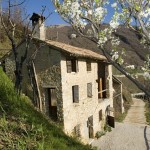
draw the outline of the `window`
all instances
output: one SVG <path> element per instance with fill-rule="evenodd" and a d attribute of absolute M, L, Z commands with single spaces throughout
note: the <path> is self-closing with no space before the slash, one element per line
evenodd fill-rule
<path fill-rule="evenodd" d="M 79 103 L 79 86 L 78 85 L 74 85 L 73 87 L 72 85 L 72 91 L 73 103 Z"/>
<path fill-rule="evenodd" d="M 79 124 L 75 126 L 74 128 L 74 132 L 76 136 L 76 137 L 80 137 L 81 136 L 80 131 L 80 125 Z"/>
<path fill-rule="evenodd" d="M 67 69 L 67 73 L 76 72 L 78 71 L 78 63 L 76 59 L 74 58 L 70 59 L 67 59 L 66 61 Z"/>
<path fill-rule="evenodd" d="M 90 97 L 91 99 L 92 95 L 92 83 L 87 83 L 87 97 Z"/>
<path fill-rule="evenodd" d="M 102 108 L 99 112 L 99 121 L 103 120 L 102 119 Z"/>
<path fill-rule="evenodd" d="M 91 62 L 89 61 L 86 62 L 87 70 L 87 71 L 91 71 Z"/>

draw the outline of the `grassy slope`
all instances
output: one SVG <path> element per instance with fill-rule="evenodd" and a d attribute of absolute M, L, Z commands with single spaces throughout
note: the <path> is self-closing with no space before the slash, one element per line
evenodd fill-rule
<path fill-rule="evenodd" d="M 0 69 L 0 149 L 11 149 L 11 150 L 15 149 L 20 150 L 28 149 L 43 150 L 41 149 L 48 150 L 88 150 L 91 148 L 87 145 L 84 145 L 79 142 L 74 138 L 69 137 L 65 135 L 61 128 L 55 125 L 44 117 L 43 116 L 42 114 L 35 110 L 27 97 L 23 96 L 18 96 L 15 92 L 13 88 L 13 85 L 6 75 L 3 72 L 1 68 Z"/>

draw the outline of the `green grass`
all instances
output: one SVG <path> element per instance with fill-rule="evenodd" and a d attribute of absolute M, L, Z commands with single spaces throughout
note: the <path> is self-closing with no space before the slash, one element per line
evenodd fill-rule
<path fill-rule="evenodd" d="M 55 124 L 44 116 L 34 108 L 29 99 L 29 98 L 23 95 L 20 96 L 16 94 L 13 83 L 12 83 L 4 73 L 0 67 L 0 149 L 6 150 L 25 150 L 27 149 L 32 150 L 30 149 L 37 150 L 91 150 L 90 146 L 86 145 L 84 145 L 81 143 L 76 139 L 72 137 L 67 136 L 62 130 L 62 128 Z"/>
<path fill-rule="evenodd" d="M 149 126 L 150 124 L 150 102 L 146 102 L 146 107 L 145 105 L 146 109 L 146 113 L 145 114 L 147 123 L 148 123 Z"/>

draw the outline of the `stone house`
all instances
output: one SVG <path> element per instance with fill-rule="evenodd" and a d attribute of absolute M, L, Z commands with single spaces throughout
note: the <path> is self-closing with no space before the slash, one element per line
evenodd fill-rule
<path fill-rule="evenodd" d="M 40 26 L 42 17 L 34 13 L 32 17 L 31 17 L 33 24 L 38 25 L 36 29 L 35 38 L 32 39 L 26 60 L 23 65 L 22 72 L 23 79 L 22 82 L 22 86 L 23 92 L 31 98 L 33 102 L 39 109 L 53 120 L 61 122 L 63 124 L 65 132 L 70 135 L 74 134 L 78 137 L 80 137 L 82 141 L 86 143 L 90 143 L 95 136 L 96 132 L 102 130 L 106 121 L 107 114 L 113 116 L 113 113 L 108 109 L 113 107 L 113 100 L 112 67 L 107 61 L 105 57 L 90 50 L 76 47 L 62 43 L 56 41 L 46 40 L 43 33 L 44 31 L 44 25 Z M 13 80 L 14 76 L 14 57 L 11 52 L 8 56 L 4 57 L 3 62 L 5 65 L 5 71 Z M 25 41 L 22 41 L 18 46 L 17 50 L 19 58 L 21 59 L 25 52 Z"/>

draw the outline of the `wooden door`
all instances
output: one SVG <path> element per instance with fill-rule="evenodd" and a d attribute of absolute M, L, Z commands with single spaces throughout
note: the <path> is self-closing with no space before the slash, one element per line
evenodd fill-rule
<path fill-rule="evenodd" d="M 48 91 L 49 105 L 49 114 L 50 118 L 54 120 L 55 122 L 57 119 L 57 102 L 56 93 L 56 89 L 54 88 L 49 88 Z"/>
<path fill-rule="evenodd" d="M 93 123 L 93 116 L 90 116 L 88 119 L 88 124 L 89 134 L 89 138 L 93 138 L 94 136 Z"/>

